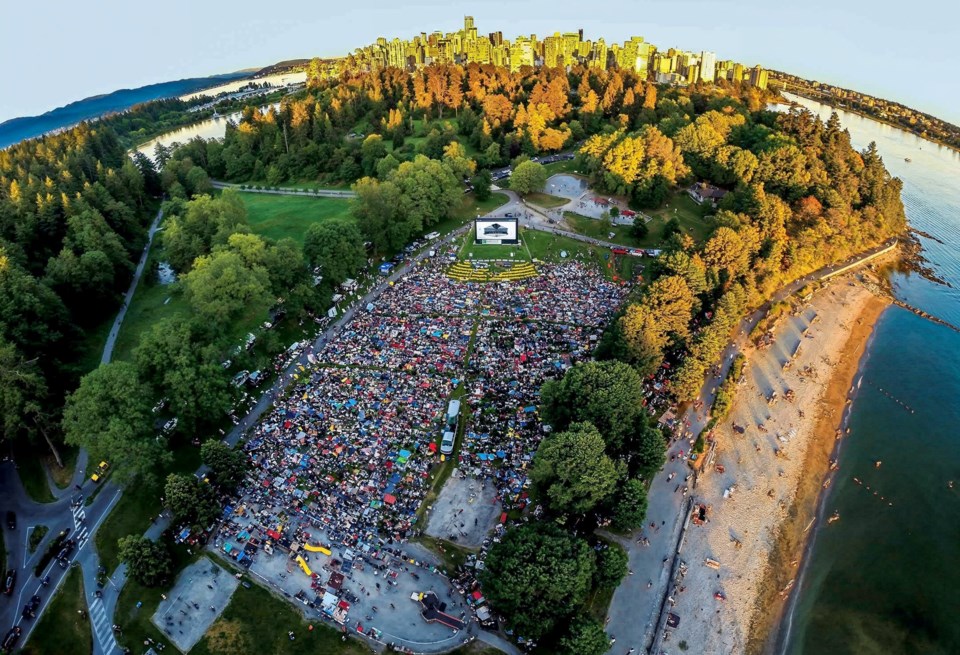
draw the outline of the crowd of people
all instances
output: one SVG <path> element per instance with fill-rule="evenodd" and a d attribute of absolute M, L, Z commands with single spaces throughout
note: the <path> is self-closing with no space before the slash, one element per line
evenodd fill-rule
<path fill-rule="evenodd" d="M 434 261 L 420 265 L 385 291 L 373 304 L 359 311 L 345 329 L 316 353 L 317 366 L 300 377 L 289 395 L 278 401 L 244 445 L 253 460 L 257 495 L 269 494 L 272 504 L 285 507 L 286 513 L 303 512 L 349 543 L 373 533 L 404 540 L 414 528 L 418 509 L 431 484 L 430 470 L 439 460 L 438 446 L 450 393 L 464 383 L 469 410 L 460 468 L 495 479 L 506 506 L 520 501 L 527 467 L 543 434 L 537 411 L 539 389 L 543 381 L 590 355 L 601 329 L 628 292 L 624 285 L 607 281 L 599 271 L 580 262 L 539 266 L 539 277 L 514 283 L 459 283 L 446 277 L 444 264 Z M 471 337 L 475 344 L 467 362 Z"/>

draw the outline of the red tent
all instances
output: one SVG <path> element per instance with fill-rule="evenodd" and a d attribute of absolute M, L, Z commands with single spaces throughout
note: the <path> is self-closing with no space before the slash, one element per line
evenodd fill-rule
<path fill-rule="evenodd" d="M 385 494 L 384 497 L 384 502 L 391 505 L 395 503 L 396 501 L 396 497 L 391 494 Z"/>

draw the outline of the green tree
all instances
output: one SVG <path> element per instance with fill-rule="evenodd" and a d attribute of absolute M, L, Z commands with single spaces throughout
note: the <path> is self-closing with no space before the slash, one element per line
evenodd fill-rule
<path fill-rule="evenodd" d="M 492 181 L 491 174 L 486 170 L 481 170 L 478 174 L 473 177 L 471 182 L 473 187 L 473 192 L 476 199 L 481 202 L 486 201 L 491 195 L 491 185 Z"/>
<path fill-rule="evenodd" d="M 626 550 L 616 543 L 603 542 L 598 548 L 596 556 L 597 564 L 594 580 L 595 586 L 601 588 L 616 588 L 622 579 L 628 572 L 628 556 Z"/>
<path fill-rule="evenodd" d="M 636 529 L 642 526 L 647 511 L 647 492 L 645 484 L 639 480 L 631 478 L 626 480 L 621 486 L 612 503 L 612 517 L 614 527 L 619 530 L 628 531 Z M 662 439 L 659 448 L 661 461 L 665 448 L 665 444 Z"/>
<path fill-rule="evenodd" d="M 352 212 L 365 238 L 373 244 L 376 251 L 381 253 L 391 249 L 399 249 L 408 242 L 413 232 L 413 225 L 407 219 L 406 213 L 401 203 L 401 192 L 398 186 L 391 181 L 379 182 L 372 178 L 362 178 L 352 188 L 358 195 L 352 206 Z"/>
<path fill-rule="evenodd" d="M 416 234 L 436 224 L 442 219 L 448 216 L 451 210 L 460 204 L 463 193 L 462 184 L 447 166 L 438 161 L 419 155 L 412 162 L 403 162 L 392 175 L 391 180 L 399 189 L 402 214 L 410 226 L 411 233 Z"/>
<path fill-rule="evenodd" d="M 237 192 L 227 189 L 219 197 L 201 196 L 192 200 L 184 205 L 184 214 L 170 217 L 165 223 L 162 239 L 166 255 L 172 267 L 182 274 L 188 272 L 196 258 L 209 253 L 214 246 L 225 244 L 232 233 L 249 231 L 246 208 Z M 171 204 L 171 208 L 179 206 Z"/>
<path fill-rule="evenodd" d="M 221 365 L 218 350 L 209 340 L 209 334 L 201 325 L 181 318 L 170 318 L 154 324 L 142 337 L 134 354 L 140 380 L 146 380 L 156 391 L 155 396 L 169 400 L 171 410 L 178 419 L 178 428 L 189 434 L 201 426 L 215 425 L 229 408 L 231 399 L 228 378 Z"/>
<path fill-rule="evenodd" d="M 233 448 L 213 438 L 204 442 L 201 447 L 201 458 L 204 464 L 209 467 L 217 484 L 227 489 L 234 489 L 242 482 L 247 470 L 247 457 L 241 449 Z"/>
<path fill-rule="evenodd" d="M 303 249 L 304 255 L 311 266 L 320 266 L 324 281 L 334 287 L 356 274 L 366 263 L 366 258 L 361 231 L 355 222 L 346 220 L 332 220 L 313 224 L 307 229 Z"/>
<path fill-rule="evenodd" d="M 382 137 L 377 134 L 371 134 L 365 138 L 361 147 L 361 167 L 365 176 L 373 176 L 377 171 L 377 165 L 380 160 L 387 156 L 387 149 Z"/>
<path fill-rule="evenodd" d="M 558 513 L 585 514 L 602 502 L 615 490 L 619 474 L 617 466 L 605 453 L 604 439 L 594 426 L 588 423 L 572 423 L 566 431 L 553 433 L 544 438 L 537 451 L 531 473 L 532 481 L 544 496 L 550 509 Z"/>
<path fill-rule="evenodd" d="M 625 363 L 613 361 L 580 363 L 568 370 L 563 378 L 547 381 L 541 389 L 541 411 L 546 422 L 558 431 L 563 431 L 576 422 L 588 422 L 595 426 L 603 437 L 609 453 L 615 456 L 623 452 L 631 437 L 637 418 L 642 412 L 643 387 L 641 378 L 634 369 Z"/>
<path fill-rule="evenodd" d="M 602 655 L 610 649 L 610 639 L 599 622 L 591 618 L 582 617 L 571 623 L 568 634 L 560 639 L 560 654 L 565 655 Z"/>
<path fill-rule="evenodd" d="M 553 630 L 559 620 L 569 615 L 583 603 L 589 590 L 595 567 L 594 553 L 585 541 L 567 534 L 551 524 L 529 524 L 508 531 L 502 540 L 492 546 L 485 561 L 485 568 L 480 577 L 486 597 L 497 610 L 506 616 L 509 624 L 513 625 L 519 634 L 536 639 Z"/>
<path fill-rule="evenodd" d="M 248 266 L 237 252 L 224 249 L 196 259 L 192 270 L 182 278 L 187 298 L 193 311 L 202 319 L 223 327 L 242 311 L 258 305 L 265 305 L 270 299 L 270 280 L 266 269 L 260 266 Z"/>
<path fill-rule="evenodd" d="M 645 219 L 641 216 L 637 216 L 632 222 L 631 231 L 631 235 L 638 240 L 644 240 L 649 234 L 649 228 Z"/>
<path fill-rule="evenodd" d="M 177 523 L 188 523 L 201 529 L 207 527 L 216 519 L 220 512 L 220 508 L 215 492 L 210 484 L 199 480 L 194 475 L 180 474 L 170 474 L 167 478 L 164 488 L 164 498 L 165 506 L 170 509 Z"/>
<path fill-rule="evenodd" d="M 140 584 L 149 587 L 157 587 L 166 582 L 172 573 L 172 560 L 168 549 L 163 543 L 155 541 L 143 536 L 129 535 L 118 539 L 119 553 L 119 559 L 126 565 L 131 577 Z"/>
<path fill-rule="evenodd" d="M 510 178 L 510 188 L 520 194 L 526 194 L 543 191 L 547 178 L 546 170 L 540 162 L 524 161 L 515 168 Z"/>
<path fill-rule="evenodd" d="M 64 410 L 63 423 L 65 442 L 70 445 L 86 448 L 94 461 L 102 459 L 108 461 L 116 477 L 122 481 L 138 478 L 148 484 L 156 482 L 156 474 L 171 458 L 159 442 L 153 429 L 152 399 L 148 388 L 139 380 L 135 366 L 125 362 L 113 362 L 102 365 L 81 379 L 79 387 L 67 399 Z"/>

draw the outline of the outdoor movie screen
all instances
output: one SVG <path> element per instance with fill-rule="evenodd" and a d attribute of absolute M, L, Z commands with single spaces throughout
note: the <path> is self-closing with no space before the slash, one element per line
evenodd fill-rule
<path fill-rule="evenodd" d="M 476 236 L 476 242 L 487 244 L 512 244 L 518 242 L 518 223 L 516 218 L 510 218 L 498 217 L 496 218 L 479 218 L 475 220 Z"/>

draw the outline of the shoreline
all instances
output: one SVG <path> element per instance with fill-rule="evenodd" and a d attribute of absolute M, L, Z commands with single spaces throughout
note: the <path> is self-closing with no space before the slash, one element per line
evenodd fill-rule
<path fill-rule="evenodd" d="M 750 627 L 748 653 L 781 653 L 791 626 L 783 622 L 791 619 L 818 530 L 825 524 L 830 487 L 837 470 L 830 470 L 830 461 L 837 461 L 844 442 L 843 436 L 837 437 L 838 430 L 845 433 L 856 390 L 855 384 L 869 355 L 869 346 L 872 342 L 876 323 L 892 303 L 888 299 L 872 296 L 858 317 L 858 324 L 850 331 L 843 349 L 843 358 L 835 367 L 820 402 L 826 406 L 821 409 L 804 461 L 803 472 L 797 484 L 797 494 L 788 516 L 779 525 L 776 542 L 767 562 Z M 834 418 L 837 408 L 841 414 L 839 422 Z M 788 574 L 796 566 L 796 575 Z"/>
<path fill-rule="evenodd" d="M 793 627 L 792 623 L 799 596 L 810 562 L 809 557 L 813 550 L 819 530 L 823 525 L 828 501 L 832 493 L 829 488 L 818 494 L 814 508 L 814 517 L 809 527 L 804 532 L 810 531 L 809 537 L 805 539 L 796 578 L 796 583 L 781 603 L 779 615 L 769 631 L 766 641 L 767 651 L 776 654 L 784 653 Z M 864 366 L 870 357 L 872 344 L 876 334 L 875 330 L 871 329 L 863 347 L 853 379 L 858 381 L 850 387 L 850 403 L 845 406 L 839 429 L 846 431 L 855 399 L 859 392 L 859 383 L 862 379 Z M 838 461 L 845 440 L 836 438 L 831 458 Z M 873 324 L 874 328 L 889 307 L 889 303 L 886 307 L 882 308 Z M 832 483 L 837 471 L 828 471 L 824 478 Z"/>
<path fill-rule="evenodd" d="M 765 348 L 745 348 L 748 360 L 729 415 L 714 428 L 715 452 L 700 475 L 692 499 L 706 520 L 692 522 L 682 548 L 686 574 L 671 592 L 672 612 L 682 619 L 665 641 L 705 654 L 769 653 L 795 586 L 802 554 L 808 553 L 816 514 L 821 511 L 832 460 L 841 442 L 835 434 L 848 415 L 850 391 L 877 320 L 891 302 L 874 294 L 875 285 L 857 281 L 874 275 L 867 270 L 839 275 L 806 300 L 793 299 L 794 309 L 777 322 L 774 342 Z"/>

